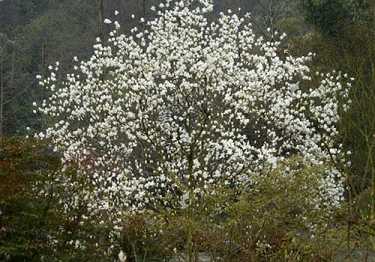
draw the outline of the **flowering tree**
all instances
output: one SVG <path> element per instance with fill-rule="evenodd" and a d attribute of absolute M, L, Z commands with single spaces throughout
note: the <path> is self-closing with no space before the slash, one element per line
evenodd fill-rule
<path fill-rule="evenodd" d="M 115 30 L 111 32 L 107 44 L 103 44 L 101 39 L 97 39 L 93 57 L 76 65 L 74 73 L 67 75 L 64 81 L 58 80 L 58 65 L 50 67 L 51 75 L 39 83 L 51 92 L 49 98 L 37 107 L 39 111 L 48 117 L 53 123 L 38 137 L 50 139 L 62 156 L 64 166 L 76 165 L 79 175 L 85 182 L 85 186 L 78 191 L 74 201 L 86 201 L 92 211 L 156 208 L 160 205 L 179 207 L 194 196 L 208 193 L 217 185 L 233 185 L 246 182 L 262 168 L 272 168 L 278 161 L 295 154 L 301 155 L 307 162 L 318 163 L 337 159 L 342 153 L 341 145 L 337 143 L 337 125 L 340 113 L 339 99 L 347 100 L 348 79 L 339 73 L 323 74 L 310 72 L 308 64 L 313 54 L 301 57 L 290 56 L 279 47 L 285 35 L 273 35 L 273 42 L 254 35 L 247 16 L 241 18 L 229 11 L 211 22 L 208 17 L 213 7 L 210 0 L 191 0 L 161 5 L 154 20 L 145 23 L 141 18 L 142 29 L 134 28 L 130 35 L 118 34 L 119 24 L 114 22 Z M 57 178 L 69 189 L 78 186 L 69 175 Z M 312 88 L 312 78 L 320 78 L 319 83 Z M 107 18 L 104 23 L 113 24 Z"/>

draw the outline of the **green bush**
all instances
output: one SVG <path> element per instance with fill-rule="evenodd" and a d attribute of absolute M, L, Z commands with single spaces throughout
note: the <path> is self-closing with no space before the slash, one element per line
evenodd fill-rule
<path fill-rule="evenodd" d="M 345 202 L 332 201 L 323 178 L 331 168 L 328 164 L 322 165 L 308 165 L 298 158 L 286 160 L 273 170 L 264 170 L 261 175 L 254 176 L 250 184 L 241 188 L 217 187 L 210 189 L 211 194 L 193 199 L 190 205 L 177 210 L 168 208 L 136 214 L 124 211 L 121 224 L 112 224 L 103 216 L 89 217 L 84 202 L 77 210 L 66 209 L 59 199 L 59 190 L 63 191 L 53 179 L 56 172 L 62 172 L 58 158 L 48 150 L 48 146 L 32 140 L 12 139 L 1 141 L 0 162 L 0 261 L 115 261 L 121 251 L 127 256 L 127 262 L 160 261 L 197 261 L 204 258 L 213 261 L 237 262 L 244 261 L 321 261 L 344 260 L 353 254 L 362 258 L 368 255 L 373 255 L 375 244 L 375 222 L 368 204 L 371 190 L 353 200 L 357 206 L 366 206 L 356 209 Z M 38 193 L 49 189 L 50 198 L 41 197 Z M 76 176 L 75 169 L 67 169 L 65 175 Z"/>
<path fill-rule="evenodd" d="M 0 140 L 0 251 L 0 260 L 5 261 L 38 261 L 42 253 L 47 251 L 48 247 L 48 228 L 58 220 L 50 210 L 51 203 L 50 199 L 43 199 L 37 198 L 33 189 L 36 181 L 43 181 L 46 173 L 56 171 L 59 161 L 57 157 L 49 153 L 46 146 L 36 141 L 19 138 L 4 139 L 4 138 Z"/>
<path fill-rule="evenodd" d="M 313 166 L 305 164 L 300 159 L 293 159 L 282 163 L 275 171 L 265 171 L 262 176 L 257 176 L 251 185 L 241 189 L 219 188 L 212 189 L 212 194 L 204 199 L 196 199 L 191 206 L 180 210 L 161 210 L 157 213 L 153 212 L 146 212 L 141 215 L 130 216 L 123 221 L 130 221 L 123 226 L 121 248 L 127 255 L 129 261 L 164 261 L 169 258 L 176 262 L 178 257 L 191 261 L 199 261 L 198 258 L 203 256 L 208 257 L 213 261 L 329 261 L 337 256 L 338 252 L 345 249 L 344 237 L 346 226 L 345 216 L 339 217 L 345 210 L 329 201 L 325 190 L 322 186 L 322 178 L 326 173 L 328 166 Z"/>

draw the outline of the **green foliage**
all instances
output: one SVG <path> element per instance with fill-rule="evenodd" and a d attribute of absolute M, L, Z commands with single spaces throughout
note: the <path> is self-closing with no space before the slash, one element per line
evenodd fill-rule
<path fill-rule="evenodd" d="M 371 18 L 367 12 L 369 5 L 368 0 L 301 0 L 305 14 L 305 18 L 307 22 L 315 26 L 322 33 L 327 36 L 336 36 L 341 33 L 345 30 L 346 26 L 353 24 L 355 22 L 362 22 L 366 21 Z"/>
<path fill-rule="evenodd" d="M 350 153 L 345 157 L 351 166 L 341 166 L 347 173 L 347 184 L 349 189 L 347 193 L 347 209 L 342 217 L 346 216 L 347 232 L 342 238 L 346 238 L 347 246 L 354 249 L 357 243 L 361 243 L 361 249 L 374 251 L 375 179 L 375 141 L 374 137 L 375 131 L 375 41 L 374 21 L 369 20 L 365 23 L 357 21 L 343 30 L 334 38 L 321 34 L 310 34 L 296 41 L 292 44 L 294 52 L 304 52 L 306 48 L 318 54 L 314 62 L 315 68 L 321 71 L 334 67 L 354 78 L 353 87 L 350 95 L 352 102 L 350 109 L 343 117 L 339 127 L 343 144 Z M 374 1 L 368 10 L 369 15 L 375 11 Z M 363 255 L 364 250 L 356 252 Z"/>
<path fill-rule="evenodd" d="M 109 232 L 113 227 L 113 225 L 104 224 L 100 218 L 87 221 L 83 219 L 86 212 L 84 206 L 77 210 L 71 210 L 69 214 L 64 211 L 63 203 L 60 203 L 57 197 L 58 188 L 53 184 L 55 172 L 61 172 L 59 156 L 53 153 L 46 144 L 31 139 L 17 138 L 4 139 L 0 139 L 0 261 L 108 261 L 108 257 L 103 257 L 105 250 L 113 243 L 109 239 Z M 67 170 L 67 175 L 75 175 L 75 170 Z M 86 246 L 84 251 L 79 247 Z"/>
<path fill-rule="evenodd" d="M 153 212 L 129 217 L 122 231 L 123 239 L 121 246 L 131 261 L 163 261 L 162 259 L 174 259 L 190 257 L 191 261 L 199 261 L 198 257 L 209 257 L 213 261 L 330 261 L 338 255 L 340 250 L 345 250 L 345 244 L 344 240 L 346 226 L 345 219 L 339 216 L 346 211 L 328 204 L 327 199 L 323 200 L 321 179 L 327 167 L 323 166 L 309 166 L 297 159 L 292 159 L 282 164 L 275 170 L 270 172 L 266 171 L 250 185 L 240 191 L 226 188 L 214 188 L 211 196 L 194 200 L 192 206 L 182 210 Z M 193 247 L 191 255 L 187 255 L 189 246 Z"/>
<path fill-rule="evenodd" d="M 73 210 L 66 209 L 58 199 L 59 188 L 52 181 L 55 172 L 61 172 L 58 159 L 49 151 L 47 146 L 36 141 L 16 139 L 1 140 L 0 155 L 0 239 L 0 261 L 113 261 L 122 250 L 130 261 L 175 261 L 179 258 L 186 259 L 187 255 L 193 261 L 204 258 L 214 261 L 329 261 L 347 254 L 352 254 L 352 249 L 360 255 L 371 253 L 375 249 L 374 235 L 375 229 L 370 209 L 361 209 L 349 214 L 349 206 L 333 206 L 322 190 L 322 179 L 328 167 L 324 165 L 313 166 L 307 165 L 297 158 L 288 160 L 281 164 L 273 171 L 265 170 L 261 176 L 256 176 L 251 184 L 243 188 L 216 187 L 210 189 L 210 196 L 193 198 L 185 208 L 174 210 L 168 208 L 136 214 L 129 213 L 122 218 L 123 224 L 112 225 L 102 216 L 89 217 L 84 204 Z M 49 198 L 41 198 L 38 194 L 41 190 L 50 192 Z M 65 170 L 67 176 L 76 176 L 75 169 Z M 364 195 L 357 202 L 366 205 L 368 196 Z M 350 225 L 350 233 L 349 250 L 347 247 L 348 225 Z"/>
<path fill-rule="evenodd" d="M 350 175 L 348 179 L 352 192 L 355 196 L 366 190 L 373 185 L 375 176 L 374 162 L 375 152 L 374 134 L 375 134 L 375 40 L 375 31 L 371 28 L 365 25 L 354 25 L 347 28 L 345 32 L 341 34 L 339 38 L 334 39 L 325 37 L 319 34 L 311 34 L 307 37 L 301 38 L 293 43 L 293 51 L 298 53 L 303 52 L 307 48 L 318 54 L 317 58 L 314 61 L 314 68 L 320 71 L 325 71 L 330 68 L 334 67 L 354 78 L 353 85 L 350 96 L 352 103 L 349 111 L 343 115 L 339 128 L 341 132 L 342 142 L 350 153 L 346 158 L 351 164 L 347 171 Z M 342 166 L 340 167 L 345 169 L 348 167 Z"/>
<path fill-rule="evenodd" d="M 49 212 L 49 207 L 50 203 L 49 199 L 42 200 L 35 197 L 33 190 L 34 181 L 43 179 L 45 172 L 51 172 L 57 168 L 59 162 L 57 158 L 47 152 L 45 146 L 35 141 L 18 138 L 0 139 L 0 248 L 0 260 L 5 261 L 38 261 L 38 254 L 42 254 L 48 247 L 48 229 L 52 221 L 57 222 L 58 218 L 47 221 L 47 217 L 51 218 L 55 215 Z"/>
<path fill-rule="evenodd" d="M 329 231 L 339 232 L 333 223 L 333 216 L 336 211 L 335 207 L 327 204 L 327 200 L 324 200 L 322 189 L 321 179 L 324 174 L 325 166 L 307 166 L 297 159 L 288 161 L 274 171 L 265 174 L 254 181 L 254 185 L 241 196 L 240 201 L 231 206 L 229 215 L 232 219 L 229 223 L 232 241 L 238 245 L 238 257 L 236 261 L 311 261 L 315 259 L 329 259 L 337 245 Z"/>

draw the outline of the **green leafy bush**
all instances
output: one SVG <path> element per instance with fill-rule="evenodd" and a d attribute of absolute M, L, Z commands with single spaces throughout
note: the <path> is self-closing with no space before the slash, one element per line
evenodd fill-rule
<path fill-rule="evenodd" d="M 36 141 L 18 138 L 4 139 L 0 139 L 0 250 L 0 260 L 21 261 L 38 261 L 38 256 L 48 249 L 48 228 L 59 219 L 50 212 L 51 203 L 50 199 L 41 199 L 37 198 L 33 188 L 36 180 L 43 181 L 46 172 L 54 172 L 59 165 L 59 161 L 57 157 L 49 153 L 46 146 Z"/>
<path fill-rule="evenodd" d="M 283 163 L 273 171 L 264 171 L 263 176 L 256 176 L 252 184 L 241 189 L 225 188 L 212 188 L 212 195 L 194 200 L 191 206 L 178 210 L 162 210 L 158 212 L 148 212 L 141 215 L 134 215 L 124 220 L 130 222 L 123 226 L 121 248 L 131 261 L 160 261 L 164 258 L 186 261 L 199 261 L 199 257 L 207 257 L 214 261 L 313 261 L 330 260 L 336 257 L 339 251 L 344 249 L 345 220 L 338 215 L 343 213 L 342 206 L 327 198 L 327 193 L 322 184 L 322 178 L 330 168 L 324 165 L 314 166 L 306 164 L 301 159 L 292 159 Z"/>

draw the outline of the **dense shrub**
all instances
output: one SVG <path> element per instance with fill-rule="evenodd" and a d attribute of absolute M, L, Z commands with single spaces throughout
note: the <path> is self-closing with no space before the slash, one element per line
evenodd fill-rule
<path fill-rule="evenodd" d="M 44 143 L 33 140 L 21 138 L 1 138 L 0 141 L 0 260 L 21 261 L 33 260 L 37 261 L 41 254 L 48 251 L 48 230 L 50 223 L 54 223 L 59 220 L 53 214 L 49 212 L 52 204 L 51 200 L 48 196 L 42 199 L 36 197 L 35 186 L 35 181 L 44 181 L 46 173 L 51 172 L 55 172 L 59 167 L 60 160 L 54 155 L 50 153 Z M 50 220 L 52 217 L 57 219 Z"/>
<path fill-rule="evenodd" d="M 339 255 L 346 247 L 344 242 L 346 231 L 345 218 L 339 216 L 345 211 L 341 207 L 329 202 L 322 190 L 322 178 L 328 167 L 323 165 L 309 165 L 298 159 L 292 159 L 282 163 L 274 170 L 266 171 L 251 184 L 239 189 L 216 188 L 215 193 L 208 197 L 199 199 L 192 206 L 184 209 L 167 212 L 146 212 L 141 215 L 132 215 L 126 219 L 122 231 L 123 239 L 121 243 L 122 249 L 127 255 L 130 262 L 137 257 L 138 261 L 155 261 L 152 259 L 172 258 L 176 260 L 189 258 L 193 261 L 197 261 L 200 256 L 216 261 L 330 261 Z M 192 248 L 192 256 L 186 256 L 189 244 Z"/>
<path fill-rule="evenodd" d="M 329 261 L 335 259 L 343 260 L 353 253 L 362 258 L 373 255 L 373 239 L 375 228 L 370 212 L 358 212 L 353 216 L 348 211 L 348 206 L 331 196 L 323 177 L 331 167 L 325 164 L 319 165 L 308 164 L 300 158 L 292 158 L 281 163 L 274 169 L 265 169 L 248 184 L 233 188 L 220 185 L 212 189 L 211 194 L 198 197 L 189 205 L 183 205 L 177 209 L 167 208 L 139 213 L 125 212 L 120 222 L 113 224 L 104 216 L 91 216 L 84 204 L 74 209 L 64 207 L 59 200 L 60 192 L 68 193 L 57 186 L 52 178 L 57 170 L 61 172 L 58 158 L 51 154 L 45 145 L 37 141 L 14 139 L 7 140 L 3 139 L 1 143 L 1 164 L 0 173 L 1 185 L 0 211 L 0 259 L 6 261 L 115 261 L 126 256 L 128 261 L 176 261 L 190 257 L 190 262 L 202 258 L 214 261 Z M 79 178 L 74 169 L 65 170 L 65 175 Z M 38 194 L 50 187 L 50 198 L 45 198 Z M 358 200 L 358 204 L 368 205 L 368 196 Z"/>

